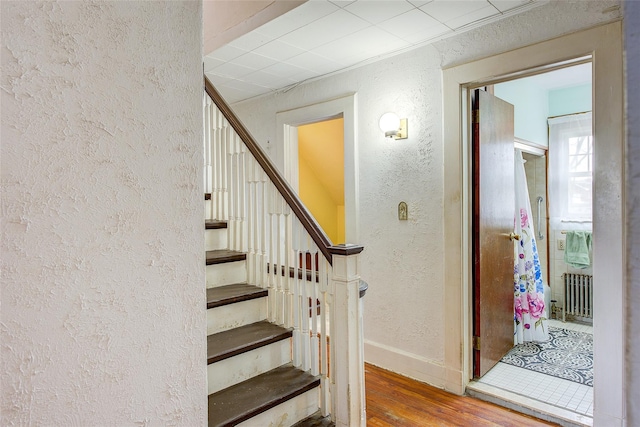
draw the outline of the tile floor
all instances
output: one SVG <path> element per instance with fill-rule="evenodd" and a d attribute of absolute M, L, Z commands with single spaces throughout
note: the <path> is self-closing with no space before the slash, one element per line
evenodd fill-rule
<path fill-rule="evenodd" d="M 508 392 L 526 396 L 535 401 L 541 402 L 589 417 L 593 417 L 593 388 L 570 381 L 531 371 L 503 363 L 498 364 L 477 382 L 492 386 Z M 550 320 L 548 325 L 580 332 L 592 333 L 593 328 L 589 325 L 566 323 L 555 320 Z"/>

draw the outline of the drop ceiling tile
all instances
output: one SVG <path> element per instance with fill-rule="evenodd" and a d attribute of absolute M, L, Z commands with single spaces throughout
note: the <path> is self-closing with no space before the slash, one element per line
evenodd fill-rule
<path fill-rule="evenodd" d="M 417 7 L 420 7 L 434 0 L 408 0 L 410 3 Z"/>
<path fill-rule="evenodd" d="M 292 84 L 297 83 L 293 80 L 289 79 L 262 71 L 258 71 L 245 77 L 245 79 L 255 84 L 260 86 L 265 87 L 272 89 L 276 89 L 288 86 Z"/>
<path fill-rule="evenodd" d="M 250 51 L 271 41 L 273 38 L 267 35 L 260 33 L 258 29 L 250 32 L 243 35 L 237 39 L 233 40 L 229 45 L 246 51 Z"/>
<path fill-rule="evenodd" d="M 209 71 L 214 68 L 225 63 L 226 62 L 209 56 L 205 56 L 203 60 L 204 64 L 204 70 L 205 72 Z"/>
<path fill-rule="evenodd" d="M 259 32 L 274 39 L 278 38 L 334 12 L 341 9 L 334 4 L 327 1 L 315 1 L 311 0 L 306 2 L 301 5 L 269 22 L 259 28 Z"/>
<path fill-rule="evenodd" d="M 412 43 L 418 43 L 429 39 L 449 31 L 449 28 L 417 8 L 403 14 L 390 19 L 379 24 L 379 27 L 403 39 Z"/>
<path fill-rule="evenodd" d="M 276 39 L 268 43 L 257 48 L 253 52 L 273 59 L 277 61 L 283 61 L 304 52 L 304 50 L 285 43 L 278 39 Z"/>
<path fill-rule="evenodd" d="M 234 59 L 240 56 L 246 52 L 246 51 L 230 45 L 225 45 L 216 50 L 208 55 L 207 56 L 226 62 Z"/>
<path fill-rule="evenodd" d="M 343 8 L 355 2 L 357 0 L 331 0 L 329 1 L 339 7 Z"/>
<path fill-rule="evenodd" d="M 245 92 L 250 94 L 254 94 L 263 93 L 270 89 L 269 88 L 247 81 L 235 79 L 231 79 L 224 84 L 225 88 L 226 87 L 237 89 Z"/>
<path fill-rule="evenodd" d="M 381 0 L 379 1 L 357 1 L 345 7 L 344 9 L 357 16 L 373 24 L 377 24 L 388 19 L 406 12 L 415 8 L 412 4 L 406 1 Z"/>
<path fill-rule="evenodd" d="M 270 89 L 264 88 L 264 92 L 258 93 L 254 93 L 246 91 L 231 87 L 223 86 L 217 88 L 225 100 L 230 104 L 259 95 L 263 93 L 267 93 Z"/>
<path fill-rule="evenodd" d="M 442 23 L 445 23 L 459 17 L 483 8 L 490 4 L 484 0 L 459 0 L 455 1 L 445 0 L 435 0 L 419 8 L 420 9 Z"/>
<path fill-rule="evenodd" d="M 312 70 L 317 73 L 323 74 L 335 71 L 345 67 L 342 64 L 319 55 L 310 52 L 306 52 L 290 59 L 286 61 L 286 63 L 300 68 Z"/>
<path fill-rule="evenodd" d="M 249 52 L 233 60 L 233 64 L 239 65 L 250 68 L 254 70 L 259 70 L 274 64 L 278 61 L 271 58 L 257 54 L 253 52 Z"/>
<path fill-rule="evenodd" d="M 335 62 L 340 64 L 340 68 L 344 68 L 371 58 L 369 52 L 363 48 L 356 46 L 350 46 L 342 42 L 344 39 L 339 40 L 320 47 L 309 52 L 318 55 L 325 56 Z M 334 49 L 334 53 L 330 51 Z"/>
<path fill-rule="evenodd" d="M 449 27 L 453 29 L 457 29 L 489 17 L 500 13 L 494 6 L 489 5 L 481 9 L 476 10 L 470 13 L 456 18 L 446 22 L 445 24 Z"/>
<path fill-rule="evenodd" d="M 212 71 L 217 75 L 225 77 L 238 78 L 254 72 L 255 70 L 251 68 L 236 64 L 232 62 L 228 62 L 224 64 L 217 67 Z"/>
<path fill-rule="evenodd" d="M 375 56 L 395 51 L 409 46 L 409 43 L 377 27 L 369 27 L 327 44 L 320 46 L 310 52 L 323 56 L 344 64 L 351 65 L 369 58 Z"/>
<path fill-rule="evenodd" d="M 301 69 L 303 70 L 293 76 L 290 78 L 294 80 L 297 82 L 302 82 L 308 79 L 314 78 L 322 75 L 322 74 L 314 70 Z"/>
<path fill-rule="evenodd" d="M 226 77 L 214 74 L 210 72 L 206 72 L 205 74 L 209 79 L 213 85 L 217 88 L 224 85 L 227 82 L 232 79 L 230 77 Z"/>
<path fill-rule="evenodd" d="M 294 79 L 294 76 L 311 73 L 311 71 L 301 67 L 284 62 L 280 62 L 273 65 L 262 70 L 261 71 L 278 76 L 283 78 L 287 78 Z M 317 73 L 314 75 L 318 75 Z"/>
<path fill-rule="evenodd" d="M 531 0 L 489 0 L 492 5 L 502 12 L 518 7 L 531 2 Z"/>
<path fill-rule="evenodd" d="M 281 41 L 285 42 L 305 50 L 311 50 L 321 45 L 340 38 L 371 25 L 369 23 L 342 9 L 338 9 L 337 11 L 288 34 L 282 37 Z"/>

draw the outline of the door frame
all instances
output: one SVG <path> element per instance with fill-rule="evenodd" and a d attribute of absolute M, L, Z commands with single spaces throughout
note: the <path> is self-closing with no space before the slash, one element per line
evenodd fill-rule
<path fill-rule="evenodd" d="M 626 416 L 624 393 L 625 387 L 625 329 L 626 237 L 624 184 L 625 180 L 624 160 L 625 144 L 623 103 L 624 99 L 622 41 L 622 23 L 618 21 L 465 64 L 443 69 L 444 144 L 445 292 L 445 352 L 446 388 L 456 393 L 463 394 L 472 374 L 471 311 L 471 221 L 468 116 L 468 93 L 470 88 L 551 70 L 561 64 L 591 56 L 593 71 L 593 100 L 595 148 L 593 205 L 594 263 L 593 270 L 596 283 L 606 283 L 610 286 L 594 286 L 594 310 L 599 313 L 594 320 L 594 424 L 623 426 Z"/>
<path fill-rule="evenodd" d="M 342 117 L 344 130 L 344 174 L 345 196 L 345 243 L 357 243 L 359 239 L 358 215 L 359 211 L 358 164 L 357 126 L 356 119 L 357 96 L 354 92 L 348 95 L 310 105 L 276 113 L 277 135 L 277 142 L 275 148 L 275 155 L 277 163 L 282 166 L 282 172 L 295 191 L 298 191 L 298 149 L 297 130 L 298 126 L 327 120 Z"/>

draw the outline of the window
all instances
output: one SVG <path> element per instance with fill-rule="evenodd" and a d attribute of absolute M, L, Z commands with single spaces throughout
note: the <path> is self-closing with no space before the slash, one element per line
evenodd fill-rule
<path fill-rule="evenodd" d="M 592 218 L 592 185 L 593 163 L 593 145 L 591 113 L 578 114 L 549 119 L 549 180 L 550 214 L 551 222 L 557 224 L 561 222 L 589 222 Z"/>
<path fill-rule="evenodd" d="M 568 139 L 568 182 L 567 195 L 568 201 L 567 212 L 570 217 L 582 218 L 586 217 L 591 218 L 592 196 L 592 168 L 593 160 L 592 134 L 580 136 L 572 137 Z"/>

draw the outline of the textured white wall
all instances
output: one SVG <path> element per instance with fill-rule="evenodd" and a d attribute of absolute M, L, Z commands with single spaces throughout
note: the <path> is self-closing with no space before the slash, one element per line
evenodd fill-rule
<path fill-rule="evenodd" d="M 302 86 L 294 90 L 276 94 L 270 98 L 236 105 L 235 109 L 260 143 L 265 144 L 269 152 L 275 150 L 276 130 L 275 113 L 333 98 L 353 92 L 358 94 L 357 121 L 359 147 L 360 233 L 365 250 L 362 260 L 363 277 L 372 287 L 366 298 L 366 335 L 368 340 L 383 343 L 392 342 L 406 351 L 439 362 L 443 360 L 442 334 L 443 324 L 442 306 L 443 294 L 440 285 L 443 281 L 441 254 L 437 252 L 442 246 L 442 180 L 441 113 L 439 104 L 427 102 L 441 97 L 439 58 L 432 47 L 420 50 Z M 385 111 L 394 111 L 409 120 L 409 139 L 398 141 L 386 140 L 378 125 L 379 118 Z M 397 221 L 397 206 L 400 201 L 408 202 L 409 221 Z"/>
<path fill-rule="evenodd" d="M 1 425 L 204 425 L 206 421 L 205 310 L 202 166 L 202 23 L 200 1 L 170 2 L 1 2 L 2 60 L 1 95 L 2 261 L 2 308 L 0 316 L 1 369 Z"/>
<path fill-rule="evenodd" d="M 442 67 L 462 63 L 551 38 L 619 18 L 619 1 L 583 2 L 552 1 L 547 4 L 524 13 L 422 48 L 355 69 L 304 84 L 292 89 L 234 105 L 234 109 L 256 138 L 274 156 L 276 149 L 276 112 L 313 104 L 350 93 L 357 93 L 357 129 L 359 149 L 360 241 L 365 247 L 362 257 L 362 276 L 371 286 L 365 298 L 365 316 L 366 360 L 440 386 L 446 383 L 445 337 L 443 205 Z M 400 141 L 385 140 L 378 127 L 378 119 L 385 111 L 393 111 L 409 119 L 409 139 Z M 409 221 L 397 221 L 397 204 L 406 200 L 409 208 Z M 459 371 L 461 366 L 449 367 Z"/>
<path fill-rule="evenodd" d="M 640 79 L 640 51 L 638 47 L 640 43 L 640 3 L 628 0 L 625 4 L 624 26 L 625 30 L 625 40 L 627 99 L 627 114 L 626 118 L 628 143 L 627 160 L 627 224 L 628 228 L 627 241 L 628 267 L 627 320 L 626 330 L 627 344 L 626 354 L 627 358 L 627 426 L 633 426 L 640 425 L 640 336 L 638 332 L 640 328 L 640 313 L 638 309 L 640 305 L 640 88 L 637 83 Z"/>

